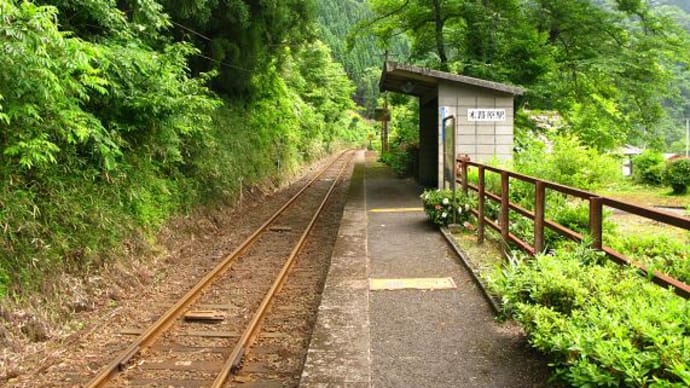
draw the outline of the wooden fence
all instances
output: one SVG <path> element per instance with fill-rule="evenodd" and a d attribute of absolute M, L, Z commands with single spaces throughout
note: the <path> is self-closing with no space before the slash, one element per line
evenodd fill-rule
<path fill-rule="evenodd" d="M 690 285 L 657 271 L 651 273 L 644 265 L 629 258 L 609 247 L 603 246 L 603 210 L 605 206 L 669 225 L 690 231 L 690 219 L 660 211 L 597 195 L 597 194 L 510 171 L 470 161 L 466 158 L 458 158 L 457 162 L 460 176 L 458 182 L 462 185 L 462 189 L 466 194 L 470 189 L 478 193 L 478 209 L 473 210 L 478 219 L 478 241 L 483 243 L 486 225 L 500 233 L 504 240 L 515 244 L 522 250 L 532 255 L 542 252 L 545 248 L 544 229 L 548 228 L 576 242 L 583 242 L 583 235 L 545 218 L 545 202 L 547 189 L 589 201 L 589 227 L 593 248 L 604 251 L 610 259 L 618 263 L 636 267 L 658 284 L 665 287 L 672 287 L 677 294 L 687 299 L 690 298 Z M 509 201 L 510 184 L 511 178 L 534 185 L 534 212 L 524 208 Z M 534 241 L 533 246 L 511 233 L 509 229 L 509 214 L 511 210 L 533 221 Z M 486 171 L 501 175 L 501 191 L 500 195 L 486 191 Z M 497 223 L 486 217 L 486 198 L 500 203 L 500 211 Z M 468 180 L 468 168 L 476 168 L 478 172 L 478 185 L 471 184 Z"/>

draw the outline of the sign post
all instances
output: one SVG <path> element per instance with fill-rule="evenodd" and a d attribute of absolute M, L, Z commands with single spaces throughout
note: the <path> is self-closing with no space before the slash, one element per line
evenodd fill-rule
<path fill-rule="evenodd" d="M 381 153 L 387 152 L 389 148 L 388 145 L 388 123 L 390 120 L 390 112 L 387 107 L 387 101 L 384 101 L 384 108 L 376 108 L 374 113 L 374 117 L 376 121 L 381 121 L 382 125 L 381 138 Z"/>
<path fill-rule="evenodd" d="M 452 233 L 458 232 L 461 226 L 457 224 L 457 209 L 455 209 L 457 202 L 456 185 L 457 187 L 457 164 L 455 160 L 455 126 L 455 116 L 449 116 L 444 118 L 443 119 L 442 123 L 444 142 L 444 187 L 449 188 L 452 192 L 451 206 L 452 210 L 452 222 L 447 226 Z"/>
<path fill-rule="evenodd" d="M 685 119 L 685 157 L 687 158 L 690 154 L 690 119 Z"/>

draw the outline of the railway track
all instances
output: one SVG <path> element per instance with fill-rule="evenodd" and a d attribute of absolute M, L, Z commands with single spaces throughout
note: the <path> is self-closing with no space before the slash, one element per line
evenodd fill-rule
<path fill-rule="evenodd" d="M 351 164 L 352 152 L 341 155 L 312 179 L 252 234 L 151 325 L 128 329 L 130 334 L 138 336 L 88 383 L 86 387 L 114 386 L 217 387 L 231 385 L 235 382 L 246 383 L 257 382 L 264 386 L 295 385 L 303 357 L 288 344 L 301 342 L 305 348 L 311 328 L 307 318 L 313 314 L 325 276 L 324 266 L 318 263 L 317 255 L 300 255 L 304 250 L 319 251 L 319 237 L 310 240 L 309 236 L 346 168 Z"/>

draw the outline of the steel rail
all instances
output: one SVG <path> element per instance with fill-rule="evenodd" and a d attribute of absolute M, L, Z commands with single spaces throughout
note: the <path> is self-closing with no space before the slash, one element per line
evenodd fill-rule
<path fill-rule="evenodd" d="M 115 375 L 124 370 L 128 362 L 136 355 L 148 347 L 183 314 L 185 309 L 199 298 L 202 290 L 212 283 L 217 277 L 229 269 L 237 257 L 254 243 L 257 239 L 268 227 L 276 219 L 306 191 L 309 187 L 341 158 L 346 152 L 345 150 L 316 175 L 284 204 L 239 246 L 208 273 L 204 277 L 153 324 L 138 337 L 109 364 L 100 371 L 85 387 L 90 388 L 101 387 Z"/>
<path fill-rule="evenodd" d="M 319 216 L 320 216 L 327 202 L 330 198 L 347 164 L 347 163 L 342 166 L 330 187 L 301 236 L 271 287 L 263 299 L 258 309 L 255 313 L 250 323 L 245 329 L 243 333 L 211 387 L 214 388 L 219 388 L 223 386 L 229 376 L 237 371 L 247 348 L 250 346 L 261 323 L 270 305 L 276 294 L 282 287 L 287 277 L 288 272 L 294 263 L 295 259 L 302 249 Z"/>

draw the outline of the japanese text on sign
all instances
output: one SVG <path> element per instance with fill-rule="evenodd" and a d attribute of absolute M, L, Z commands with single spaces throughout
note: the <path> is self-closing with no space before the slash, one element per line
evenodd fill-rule
<path fill-rule="evenodd" d="M 506 109 L 481 109 L 468 109 L 468 121 L 505 121 L 506 117 Z"/>

